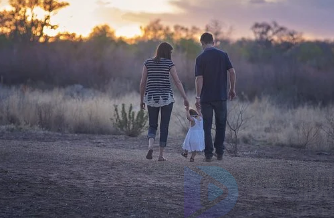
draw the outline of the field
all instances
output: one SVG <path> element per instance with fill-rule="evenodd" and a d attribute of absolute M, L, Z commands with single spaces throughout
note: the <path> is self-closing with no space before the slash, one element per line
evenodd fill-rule
<path fill-rule="evenodd" d="M 24 87 L 18 88 L 0 88 L 0 125 L 10 131 L 23 130 L 44 130 L 63 133 L 106 134 L 114 135 L 119 133 L 114 127 L 110 118 L 114 118 L 114 104 L 120 107 L 124 103 L 128 107 L 131 103 L 135 112 L 139 110 L 139 94 L 134 92 L 116 96 L 111 93 L 103 93 L 90 89 L 86 89 L 79 85 L 43 91 Z M 233 101 L 228 103 L 228 119 L 232 127 L 240 126 L 237 131 L 238 143 L 252 145 L 275 145 L 322 151 L 329 151 L 334 150 L 334 110 L 334 106 L 330 105 L 325 107 L 321 106 L 303 105 L 293 108 L 275 104 L 268 96 L 252 101 Z M 184 137 L 188 126 L 182 101 L 177 95 L 170 125 L 170 137 Z M 236 139 L 231 132 L 231 128 L 227 128 L 227 142 L 232 142 Z M 194 96 L 189 93 L 190 105 L 194 107 Z M 241 116 L 243 123 L 239 125 Z M 145 128 L 142 135 L 146 134 Z"/>
<path fill-rule="evenodd" d="M 225 217 L 300 217 L 317 218 L 334 217 L 334 85 L 334 39 L 325 39 L 320 29 L 314 34 L 298 21 L 290 27 L 279 24 L 280 19 L 267 22 L 258 12 L 263 11 L 264 15 L 282 7 L 287 7 L 290 3 L 271 0 L 233 1 L 234 9 L 241 8 L 256 12 L 256 20 L 247 17 L 249 35 L 239 36 L 234 31 L 239 31 L 246 26 L 229 23 L 227 18 L 222 20 L 214 19 L 204 25 L 205 20 L 190 24 L 190 15 L 209 17 L 202 11 L 200 1 L 168 1 L 173 10 L 169 12 L 153 13 L 138 8 L 131 4 L 132 9 L 118 8 L 117 4 L 110 5 L 108 1 L 97 1 L 87 8 L 90 12 L 85 14 L 81 5 L 53 0 L 28 1 L 20 0 L 0 1 L 0 218 L 33 217 L 127 217 L 172 218 L 185 217 L 190 207 L 197 210 L 189 217 L 209 217 L 200 214 L 211 209 L 219 214 L 212 217 L 223 216 L 213 204 L 219 205 L 232 195 L 239 197 L 233 208 Z M 196 59 L 205 46 L 200 38 L 203 32 L 212 32 L 214 47 L 226 51 L 236 71 L 236 87 L 237 98 L 228 102 L 228 116 L 225 141 L 226 150 L 223 161 L 203 162 L 203 154 L 199 155 L 193 163 L 181 156 L 181 146 L 189 126 L 180 94 L 173 83 L 175 101 L 170 123 L 165 162 L 157 161 L 158 147 L 156 142 L 153 160 L 146 160 L 147 144 L 147 110 L 141 111 L 138 91 L 144 62 L 151 57 L 160 56 L 157 47 L 161 42 L 168 42 L 174 48 L 163 55 L 170 54 L 190 103 L 194 107 Z M 219 179 L 208 184 L 210 175 L 198 171 L 201 165 L 206 169 L 227 170 L 237 182 L 238 192 Z M 118 31 L 105 22 L 101 24 L 95 23 L 113 15 L 112 23 L 122 29 L 127 27 L 124 22 L 140 23 L 140 34 L 129 38 L 118 35 Z M 56 14 L 68 6 L 73 9 L 66 25 L 54 23 Z M 97 24 L 86 36 L 78 34 L 82 24 L 85 29 L 92 23 Z M 312 2 L 313 14 L 326 14 Z M 195 172 L 194 180 L 188 179 L 188 168 Z M 76 29 L 65 30 L 74 21 Z M 212 184 L 223 190 L 223 194 L 212 188 Z M 188 188 L 187 181 L 191 183 L 196 188 Z M 210 1 L 206 1 L 205 9 L 210 7 Z M 142 23 L 149 18 L 153 19 L 146 24 Z M 78 19 L 80 14 L 84 14 L 84 19 Z M 221 13 L 218 8 L 210 11 Z M 285 19 L 293 14 L 286 13 Z M 186 200 L 191 196 L 189 205 Z M 213 124 L 212 133 L 216 130 Z"/>
<path fill-rule="evenodd" d="M 194 164 L 179 155 L 187 126 L 181 101 L 177 95 L 170 127 L 170 134 L 166 154 L 167 162 L 157 162 L 158 147 L 156 145 L 153 160 L 146 160 L 147 144 L 144 132 L 136 138 L 123 135 L 113 126 L 110 118 L 114 118 L 114 105 L 134 104 L 134 110 L 138 112 L 138 93 L 130 93 L 119 97 L 106 93 L 102 93 L 76 86 L 67 88 L 44 91 L 14 88 L 1 88 L 0 115 L 1 120 L 0 139 L 0 217 L 168 217 L 184 217 L 184 170 L 186 166 L 193 170 L 195 166 L 217 166 L 225 169 L 231 173 L 237 182 L 239 192 L 237 204 L 225 217 L 332 217 L 334 205 L 333 187 L 334 183 L 333 125 L 332 106 L 325 107 L 308 105 L 292 108 L 276 105 L 268 98 L 256 99 L 252 101 L 229 101 L 229 123 L 232 127 L 237 126 L 241 113 L 243 122 L 237 132 L 238 140 L 236 141 L 231 127 L 227 129 L 226 148 L 223 163 L 215 160 L 211 163 L 202 163 L 203 155 L 197 157 Z M 238 142 L 238 151 L 236 156 L 231 152 L 234 142 Z"/>
<path fill-rule="evenodd" d="M 2 130 L 0 134 L 0 217 L 138 217 L 184 217 L 184 167 L 192 168 L 196 166 L 216 166 L 224 168 L 232 174 L 237 181 L 239 192 L 238 200 L 233 210 L 224 217 L 332 217 L 334 212 L 333 180 L 334 176 L 334 154 L 323 153 L 286 147 L 273 146 L 269 149 L 265 146 L 240 146 L 240 157 L 232 157 L 226 153 L 223 162 L 214 161 L 210 163 L 202 163 L 203 156 L 198 156 L 193 164 L 180 155 L 180 145 L 183 139 L 175 136 L 169 140 L 166 156 L 167 162 L 157 162 L 157 147 L 155 148 L 153 160 L 146 160 L 146 140 L 144 136 L 137 138 L 132 138 L 124 136 L 96 135 L 51 133 L 40 131 L 10 132 Z"/>

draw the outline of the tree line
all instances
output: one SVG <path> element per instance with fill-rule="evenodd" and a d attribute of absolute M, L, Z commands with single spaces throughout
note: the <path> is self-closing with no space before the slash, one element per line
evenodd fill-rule
<path fill-rule="evenodd" d="M 243 94 L 245 98 L 253 99 L 265 95 L 270 95 L 282 103 L 297 105 L 304 103 L 327 104 L 332 103 L 334 95 L 334 45 L 333 41 L 313 41 L 305 40 L 302 34 L 296 31 L 280 25 L 276 22 L 258 22 L 250 27 L 254 35 L 253 39 L 242 38 L 237 40 L 231 40 L 232 28 L 226 27 L 218 20 L 213 20 L 203 28 L 178 25 L 170 26 L 163 25 L 160 20 L 155 20 L 146 25 L 141 27 L 142 35 L 131 39 L 116 37 L 113 29 L 107 25 L 95 26 L 88 37 L 79 36 L 74 33 L 62 32 L 52 37 L 46 34 L 47 30 L 51 29 L 55 30 L 59 27 L 51 22 L 51 18 L 60 10 L 70 4 L 54 0 L 10 0 L 11 10 L 0 11 L 0 74 L 2 83 L 8 85 L 27 84 L 31 86 L 50 87 L 78 84 L 103 91 L 118 83 L 120 89 L 128 87 L 126 91 L 136 91 L 142 65 L 146 58 L 153 56 L 157 45 L 162 41 L 169 41 L 175 47 L 174 60 L 187 90 L 193 90 L 194 60 L 202 50 L 198 41 L 200 34 L 204 31 L 209 31 L 215 35 L 216 46 L 228 52 L 238 73 L 238 92 Z M 36 9 L 41 9 L 45 12 L 43 16 L 37 16 Z"/>

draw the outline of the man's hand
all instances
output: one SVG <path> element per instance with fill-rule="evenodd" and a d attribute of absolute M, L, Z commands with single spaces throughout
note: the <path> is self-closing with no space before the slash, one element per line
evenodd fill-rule
<path fill-rule="evenodd" d="M 145 103 L 143 102 L 141 102 L 140 105 L 141 110 L 145 110 Z"/>
<path fill-rule="evenodd" d="M 236 96 L 236 94 L 235 90 L 231 90 L 230 88 L 229 93 L 229 99 L 232 101 Z"/>

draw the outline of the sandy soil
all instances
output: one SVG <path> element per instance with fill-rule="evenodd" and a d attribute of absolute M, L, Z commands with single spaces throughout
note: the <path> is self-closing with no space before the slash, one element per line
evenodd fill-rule
<path fill-rule="evenodd" d="M 184 167 L 205 166 L 219 166 L 230 172 L 237 181 L 239 192 L 238 200 L 234 208 L 225 217 L 334 217 L 334 155 L 329 152 L 325 153 L 278 147 L 250 146 L 240 146 L 240 157 L 232 157 L 226 154 L 222 163 L 215 160 L 209 164 L 202 161 L 203 156 L 198 156 L 193 164 L 180 155 L 181 138 L 170 139 L 166 154 L 167 162 L 157 162 L 157 147 L 155 148 L 153 160 L 146 160 L 146 137 L 132 138 L 121 136 L 103 136 L 59 134 L 53 133 L 9 132 L 1 131 L 0 136 L 0 217 L 155 217 L 170 217 L 175 218 L 184 216 Z"/>

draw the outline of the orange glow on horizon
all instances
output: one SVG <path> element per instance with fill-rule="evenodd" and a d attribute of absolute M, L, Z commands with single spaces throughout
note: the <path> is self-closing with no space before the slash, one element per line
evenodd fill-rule
<path fill-rule="evenodd" d="M 115 31 L 115 36 L 118 37 L 130 38 L 134 38 L 142 35 L 142 30 L 141 32 L 140 26 L 132 25 L 130 26 L 126 26 L 119 28 L 116 30 Z"/>
<path fill-rule="evenodd" d="M 149 20 L 151 16 L 158 17 L 157 14 L 167 14 L 172 16 L 175 14 L 182 13 L 179 8 L 170 3 L 172 0 L 157 0 L 153 1 L 149 0 L 122 0 L 58 0 L 67 2 L 71 5 L 61 9 L 51 17 L 51 23 L 59 26 L 57 30 L 46 29 L 45 33 L 50 36 L 54 36 L 61 32 L 74 33 L 79 36 L 86 37 L 91 33 L 94 27 L 105 24 L 109 25 L 115 32 L 115 36 L 127 39 L 132 39 L 143 35 L 139 27 L 147 25 L 151 21 L 155 19 Z M 238 39 L 243 37 L 248 38 L 253 38 L 253 35 L 249 29 L 241 29 L 241 28 L 235 32 L 233 30 L 231 37 L 233 39 Z M 307 40 L 313 40 L 320 37 L 314 32 L 303 33 L 303 37 Z M 11 6 L 8 4 L 8 0 L 0 0 L 0 10 L 11 10 Z M 196 23 L 192 24 L 190 22 L 191 18 L 188 19 L 180 20 L 181 25 L 187 22 L 187 27 L 196 26 Z M 42 17 L 44 13 L 42 9 L 36 7 L 35 11 L 38 17 Z M 266 0 L 264 1 L 272 3 L 285 0 Z M 174 25 L 171 21 L 167 21 L 170 25 Z M 137 16 L 141 13 L 145 13 L 141 16 Z M 211 18 L 207 17 L 209 23 Z M 197 26 L 200 28 L 205 26 Z M 241 1 L 245 3 L 248 1 Z M 178 22 L 179 20 L 173 21 Z"/>

